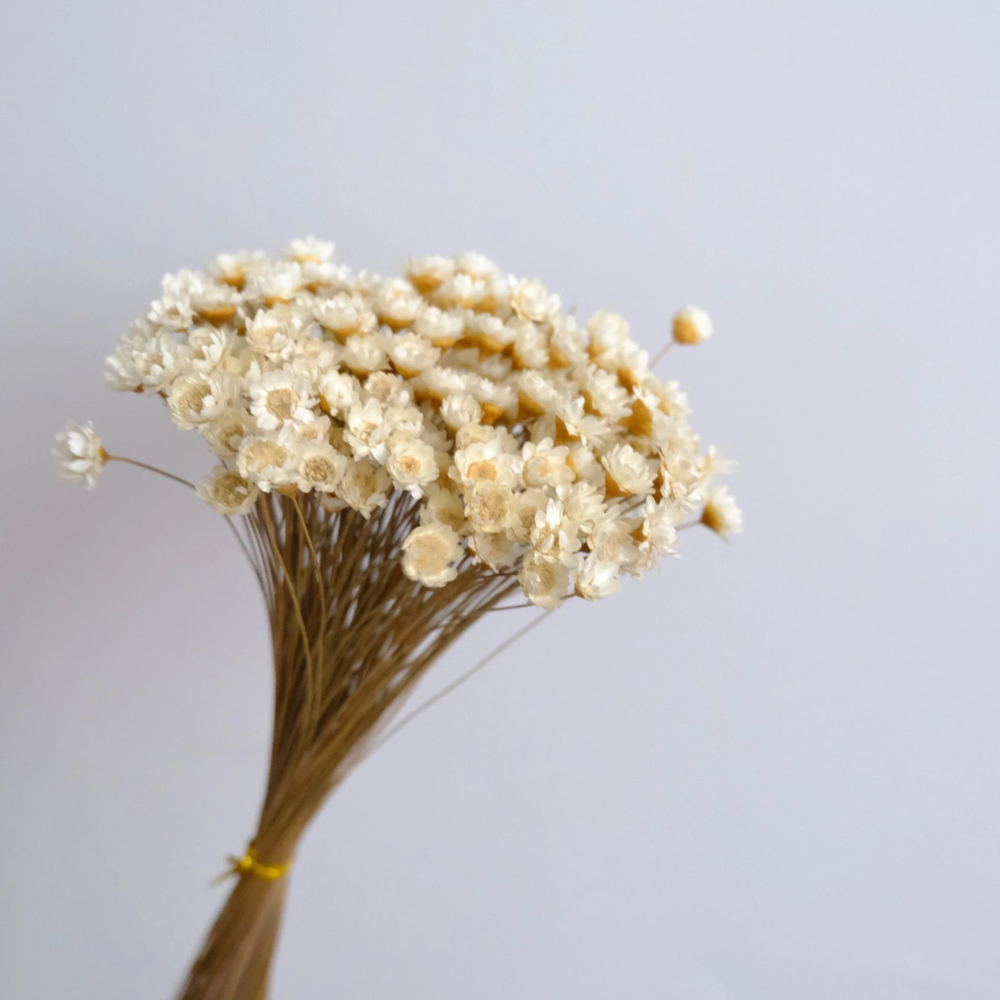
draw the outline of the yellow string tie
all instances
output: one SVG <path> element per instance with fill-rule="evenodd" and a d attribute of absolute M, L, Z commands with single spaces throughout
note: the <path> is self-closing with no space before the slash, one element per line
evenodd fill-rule
<path fill-rule="evenodd" d="M 271 865 L 260 861 L 254 848 L 251 844 L 242 858 L 229 857 L 232 865 L 231 874 L 240 874 L 249 873 L 266 881 L 277 881 L 286 875 L 291 866 L 291 862 L 277 865 Z"/>

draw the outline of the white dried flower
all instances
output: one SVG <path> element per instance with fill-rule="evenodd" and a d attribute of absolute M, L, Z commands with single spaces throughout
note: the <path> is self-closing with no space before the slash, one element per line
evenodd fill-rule
<path fill-rule="evenodd" d="M 313 236 L 292 240 L 283 250 L 284 256 L 301 264 L 326 262 L 332 259 L 335 249 L 335 243 L 320 240 Z"/>
<path fill-rule="evenodd" d="M 482 418 L 482 407 L 475 397 L 466 393 L 459 393 L 449 396 L 442 402 L 440 412 L 443 421 L 451 431 L 456 431 L 470 424 L 478 424 Z"/>
<path fill-rule="evenodd" d="M 497 273 L 496 264 L 488 257 L 478 252 L 468 251 L 455 258 L 454 265 L 457 272 L 466 275 L 483 280 L 490 278 Z"/>
<path fill-rule="evenodd" d="M 217 512 L 226 515 L 247 514 L 252 507 L 258 495 L 258 488 L 235 471 L 220 463 L 213 469 L 213 475 L 195 487 L 196 494 Z"/>
<path fill-rule="evenodd" d="M 272 309 L 262 309 L 247 323 L 245 332 L 246 342 L 252 351 L 272 362 L 286 361 L 292 358 L 308 331 L 307 323 L 299 310 L 283 305 L 279 305 Z"/>
<path fill-rule="evenodd" d="M 323 328 L 343 342 L 354 336 L 371 334 L 377 328 L 377 320 L 369 305 L 361 295 L 339 292 L 331 298 L 316 300 L 313 305 L 313 315 Z"/>
<path fill-rule="evenodd" d="M 233 406 L 226 409 L 213 421 L 198 428 L 212 451 L 219 456 L 231 457 L 237 453 L 244 437 L 257 431 L 256 421 L 246 408 Z"/>
<path fill-rule="evenodd" d="M 461 337 L 465 328 L 465 320 L 462 314 L 450 313 L 432 306 L 427 306 L 420 311 L 413 322 L 413 330 L 440 350 L 446 350 L 455 346 Z"/>
<path fill-rule="evenodd" d="M 168 405 L 175 424 L 182 429 L 191 429 L 212 423 L 226 411 L 235 395 L 236 389 L 233 378 L 224 371 L 210 373 L 194 372 L 177 378 L 172 384 L 167 397 Z"/>
<path fill-rule="evenodd" d="M 469 537 L 467 541 L 469 551 L 476 563 L 483 563 L 495 571 L 500 571 L 514 566 L 522 554 L 522 548 L 504 533 L 494 533 L 475 531 Z"/>
<path fill-rule="evenodd" d="M 386 506 L 392 486 L 389 475 L 383 467 L 368 459 L 361 459 L 348 465 L 341 488 L 341 495 L 350 507 L 360 513 L 367 519 L 376 510 Z"/>
<path fill-rule="evenodd" d="M 602 311 L 597 313 L 589 320 L 587 325 L 590 336 L 590 353 L 595 357 L 605 353 L 618 351 L 628 339 L 629 333 L 629 324 L 619 315 L 612 312 Z"/>
<path fill-rule="evenodd" d="M 253 270 L 248 279 L 244 293 L 246 300 L 262 304 L 267 308 L 278 304 L 291 302 L 304 283 L 301 266 L 295 262 L 282 262 L 278 261 L 259 266 Z"/>
<path fill-rule="evenodd" d="M 388 455 L 389 439 L 393 429 L 386 418 L 386 410 L 376 399 L 370 398 L 365 401 L 357 400 L 353 403 L 347 416 L 347 426 L 344 436 L 345 441 L 351 448 L 358 459 L 371 457 L 380 463 L 384 463 Z"/>
<path fill-rule="evenodd" d="M 653 492 L 655 473 L 654 464 L 633 449 L 631 445 L 626 444 L 615 446 L 602 460 L 606 473 L 606 493 L 609 498 L 625 496 L 646 496 Z"/>
<path fill-rule="evenodd" d="M 472 488 L 477 481 L 487 480 L 511 487 L 518 485 L 521 461 L 519 457 L 503 451 L 500 440 L 495 436 L 483 443 L 477 442 L 455 452 L 454 459 L 455 463 L 450 478 L 468 488 Z"/>
<path fill-rule="evenodd" d="M 466 492 L 465 514 L 473 529 L 478 532 L 489 533 L 503 532 L 513 524 L 517 516 L 517 506 L 514 493 L 508 486 L 489 480 L 482 480 L 475 483 L 471 490 Z"/>
<path fill-rule="evenodd" d="M 398 331 L 412 323 L 422 309 L 423 301 L 420 295 L 407 281 L 400 279 L 389 279 L 378 286 L 372 298 L 372 307 L 380 322 L 388 326 L 394 331 Z"/>
<path fill-rule="evenodd" d="M 714 331 L 713 324 L 707 312 L 697 306 L 688 306 L 675 314 L 673 321 L 673 337 L 676 342 L 687 345 L 694 345 L 709 339 Z"/>
<path fill-rule="evenodd" d="M 525 485 L 529 487 L 557 487 L 567 485 L 574 481 L 575 473 L 567 463 L 569 449 L 564 446 L 554 446 L 551 438 L 545 438 L 538 443 L 530 442 L 526 443 L 522 450 L 523 467 L 522 476 Z"/>
<path fill-rule="evenodd" d="M 111 389 L 117 391 L 147 391 L 157 393 L 166 390 L 187 363 L 189 351 L 186 346 L 179 343 L 165 330 L 155 328 L 143 319 L 133 322 L 130 334 L 122 338 L 122 343 L 107 360 L 106 382 Z"/>
<path fill-rule="evenodd" d="M 559 606 L 566 596 L 569 589 L 569 571 L 566 566 L 538 556 L 533 553 L 525 558 L 518 578 L 527 599 L 533 604 L 546 610 L 553 610 Z"/>
<path fill-rule="evenodd" d="M 402 543 L 402 568 L 407 577 L 430 587 L 441 587 L 455 579 L 457 575 L 456 564 L 462 556 L 463 552 L 457 533 L 441 521 L 415 528 Z"/>
<path fill-rule="evenodd" d="M 291 467 L 295 450 L 287 429 L 278 435 L 257 435 L 244 437 L 240 445 L 236 461 L 238 470 L 243 477 L 255 483 L 265 492 L 269 492 L 273 487 L 284 485 L 290 481 Z"/>
<path fill-rule="evenodd" d="M 454 273 L 454 264 L 451 259 L 443 256 L 429 255 L 425 256 L 415 256 L 406 258 L 403 265 L 404 272 L 411 283 L 421 294 L 428 294 L 434 291 L 447 279 Z"/>
<path fill-rule="evenodd" d="M 80 424 L 68 420 L 64 430 L 56 435 L 56 445 L 51 453 L 57 459 L 56 468 L 57 474 L 66 480 L 82 482 L 88 490 L 96 486 L 96 479 L 108 457 L 102 446 L 101 440 L 95 431 L 92 423 Z"/>
<path fill-rule="evenodd" d="M 374 372 L 387 370 L 390 366 L 386 347 L 389 340 L 377 332 L 373 334 L 353 336 L 348 339 L 344 345 L 342 357 L 342 366 L 359 378 L 364 378 Z"/>
<path fill-rule="evenodd" d="M 743 513 L 726 487 L 720 486 L 712 490 L 702 513 L 701 522 L 724 538 L 731 534 L 741 533 L 743 529 Z"/>
<path fill-rule="evenodd" d="M 652 462 L 642 456 L 630 444 L 617 444 L 602 459 L 606 476 L 605 491 L 609 497 L 647 496 L 653 492 L 653 483 L 656 477 L 655 469 Z"/>
<path fill-rule="evenodd" d="M 325 413 L 336 415 L 350 410 L 353 404 L 360 399 L 360 387 L 356 378 L 351 375 L 336 371 L 325 371 L 319 377 L 316 385 L 320 407 Z"/>
<path fill-rule="evenodd" d="M 535 515 L 535 523 L 531 531 L 530 540 L 535 552 L 539 555 L 569 565 L 573 564 L 575 554 L 581 546 L 581 540 L 578 536 L 579 524 L 566 516 L 564 507 L 561 501 L 550 498 L 544 508 L 539 509 Z"/>
<path fill-rule="evenodd" d="M 264 255 L 262 251 L 251 253 L 242 251 L 237 253 L 224 253 L 217 256 L 208 266 L 208 273 L 215 280 L 241 290 L 245 285 L 247 274 L 264 261 Z"/>
<path fill-rule="evenodd" d="M 300 443 L 294 452 L 292 477 L 298 489 L 304 492 L 316 491 L 326 493 L 333 493 L 338 489 L 344 477 L 349 460 L 324 440 L 311 441 L 307 440 Z"/>
<path fill-rule="evenodd" d="M 523 319 L 538 323 L 550 323 L 558 316 L 561 306 L 560 296 L 550 295 L 539 279 L 512 280 L 510 284 L 510 304 L 516 315 Z"/>
<path fill-rule="evenodd" d="M 293 426 L 310 422 L 315 418 L 314 408 L 318 401 L 315 395 L 315 387 L 307 374 L 289 367 L 264 371 L 253 365 L 246 377 L 250 400 L 250 409 L 262 430 L 276 430 L 290 422 Z"/>
<path fill-rule="evenodd" d="M 438 521 L 446 524 L 459 534 L 465 533 L 465 517 L 463 501 L 458 495 L 447 489 L 430 485 L 426 493 L 427 499 L 420 512 L 420 524 L 429 524 Z"/>
<path fill-rule="evenodd" d="M 601 599 L 617 591 L 620 587 L 619 568 L 616 563 L 602 560 L 593 553 L 584 557 L 579 557 L 574 574 L 574 588 L 577 595 L 589 601 Z"/>
<path fill-rule="evenodd" d="M 428 340 L 416 333 L 403 333 L 388 339 L 388 356 L 394 368 L 403 378 L 411 378 L 434 366 L 442 353 Z"/>
<path fill-rule="evenodd" d="M 400 488 L 408 491 L 415 497 L 422 497 L 425 487 L 437 480 L 439 473 L 434 448 L 418 439 L 411 438 L 398 441 L 392 446 L 387 459 L 386 467 L 395 484 Z"/>

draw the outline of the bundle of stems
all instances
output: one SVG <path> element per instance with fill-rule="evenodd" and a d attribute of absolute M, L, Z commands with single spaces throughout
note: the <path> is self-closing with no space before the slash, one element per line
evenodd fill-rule
<path fill-rule="evenodd" d="M 475 621 L 520 587 L 514 574 L 498 574 L 468 559 L 453 582 L 432 590 L 404 575 L 398 547 L 417 524 L 419 505 L 406 493 L 396 493 L 390 503 L 367 520 L 352 509 L 329 513 L 314 495 L 260 494 L 249 516 L 241 520 L 246 533 L 240 536 L 267 602 L 273 643 L 275 699 L 270 766 L 258 826 L 246 858 L 232 866 L 236 883 L 205 940 L 180 995 L 182 1000 L 259 1000 L 265 996 L 287 887 L 286 873 L 305 829 L 330 793 L 377 738 L 390 717 L 437 658 Z"/>

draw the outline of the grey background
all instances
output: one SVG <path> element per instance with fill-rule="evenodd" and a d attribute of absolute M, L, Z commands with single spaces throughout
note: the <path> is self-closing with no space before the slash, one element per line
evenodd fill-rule
<path fill-rule="evenodd" d="M 216 516 L 170 484 L 125 467 L 110 468 L 92 495 L 54 481 L 47 449 L 65 417 L 93 418 L 112 449 L 194 477 L 210 466 L 196 438 L 177 433 L 156 405 L 104 392 L 101 362 L 167 270 L 201 265 L 219 250 L 278 246 L 306 232 L 333 239 L 351 265 L 393 272 L 404 253 L 482 250 L 519 275 L 539 276 L 585 314 L 604 306 L 628 315 L 638 339 L 656 349 L 675 307 L 692 300 L 713 312 L 719 335 L 703 349 L 673 352 L 665 369 L 690 391 L 696 429 L 742 463 L 733 481 L 749 530 L 728 548 L 706 533 L 684 537 L 684 558 L 601 605 L 567 607 L 372 759 L 337 793 L 302 845 L 273 984 L 276 998 L 632 998 L 788 1000 L 997 997 L 1000 981 L 1000 738 L 997 727 L 998 169 L 1000 165 L 1000 12 L 989 2 L 276 4 L 17 4 L 5 20 L 2 183 L 3 665 L 0 669 L 0 995 L 21 999 L 170 996 L 224 892 L 207 884 L 252 831 L 266 753 L 270 683 L 264 616 L 238 552 Z M 532 614 L 519 611 L 470 635 L 420 695 L 451 678 Z"/>

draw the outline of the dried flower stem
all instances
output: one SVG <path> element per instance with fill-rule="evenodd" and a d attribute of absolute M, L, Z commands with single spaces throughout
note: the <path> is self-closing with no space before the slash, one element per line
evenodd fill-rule
<path fill-rule="evenodd" d="M 417 505 L 407 494 L 400 494 L 368 521 L 351 510 L 328 514 L 313 495 L 286 496 L 262 493 L 247 519 L 247 540 L 268 606 L 274 648 L 275 708 L 270 769 L 258 826 L 252 841 L 257 855 L 269 865 L 290 864 L 301 835 L 330 792 L 369 751 L 380 728 L 436 660 L 472 624 L 519 588 L 515 577 L 499 575 L 466 558 L 455 581 L 433 590 L 405 576 L 397 550 L 416 523 Z M 247 871 L 241 873 L 209 934 L 180 995 L 185 1000 L 258 1000 L 264 996 L 288 879 L 266 881 Z M 510 638 L 493 655 L 538 623 L 540 617 Z M 457 685 L 456 681 L 418 710 L 418 714 Z"/>

